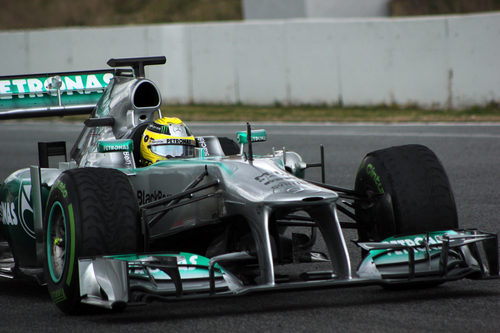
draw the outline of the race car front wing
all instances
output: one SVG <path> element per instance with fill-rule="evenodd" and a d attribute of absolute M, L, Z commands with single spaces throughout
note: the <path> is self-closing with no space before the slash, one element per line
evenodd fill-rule
<path fill-rule="evenodd" d="M 437 284 L 464 278 L 479 279 L 499 278 L 497 235 L 470 230 L 460 230 L 428 233 L 418 235 L 394 237 L 380 242 L 357 242 L 358 246 L 367 251 L 356 273 L 347 278 L 338 277 L 334 271 L 302 272 L 299 279 L 276 279 L 274 283 L 246 284 L 238 276 L 237 272 L 230 271 L 227 267 L 236 267 L 235 263 L 246 264 L 257 264 L 257 258 L 246 252 L 238 252 L 225 254 L 210 258 L 188 253 L 165 253 L 104 256 L 79 259 L 80 294 L 84 303 L 111 309 L 122 305 L 144 304 L 153 300 L 172 301 L 199 298 L 232 296 L 264 291 L 319 288 L 328 288 L 373 285 L 408 285 Z"/>

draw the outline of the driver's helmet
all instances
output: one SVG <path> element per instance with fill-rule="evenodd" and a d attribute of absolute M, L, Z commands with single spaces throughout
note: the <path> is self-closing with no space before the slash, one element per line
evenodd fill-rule
<path fill-rule="evenodd" d="M 147 127 L 142 136 L 140 148 L 141 164 L 148 165 L 155 163 L 158 161 L 173 158 L 188 158 L 194 156 L 195 139 L 188 128 L 179 118 L 171 117 L 165 117 L 156 120 Z"/>

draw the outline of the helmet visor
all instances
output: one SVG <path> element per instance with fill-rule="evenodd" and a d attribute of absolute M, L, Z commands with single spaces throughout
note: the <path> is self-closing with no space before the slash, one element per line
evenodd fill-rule
<path fill-rule="evenodd" d="M 157 155 L 167 158 L 186 157 L 194 157 L 194 146 L 190 145 L 178 145 L 160 144 L 158 145 L 151 145 L 150 147 L 152 152 Z"/>

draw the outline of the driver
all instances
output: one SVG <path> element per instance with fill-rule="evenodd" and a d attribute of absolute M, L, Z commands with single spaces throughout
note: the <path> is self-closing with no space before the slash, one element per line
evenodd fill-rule
<path fill-rule="evenodd" d="M 179 118 L 171 117 L 165 117 L 156 120 L 147 127 L 142 136 L 140 147 L 140 164 L 144 166 L 150 165 L 159 161 L 172 158 L 189 158 L 194 156 L 195 139 L 189 129 Z"/>

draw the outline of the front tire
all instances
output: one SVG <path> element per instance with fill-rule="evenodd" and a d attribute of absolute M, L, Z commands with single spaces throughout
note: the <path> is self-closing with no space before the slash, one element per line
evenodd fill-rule
<path fill-rule="evenodd" d="M 401 234 L 415 234 L 431 231 L 448 230 L 458 228 L 458 222 L 455 201 L 447 175 L 442 165 L 434 153 L 427 147 L 420 145 L 406 145 L 374 151 L 366 155 L 362 162 L 357 174 L 355 182 L 355 191 L 372 198 L 371 204 L 361 201 L 356 202 L 356 218 L 359 226 L 358 233 L 360 241 L 380 241 L 388 237 Z"/>
<path fill-rule="evenodd" d="M 80 312 L 83 308 L 80 303 L 78 263 L 78 257 L 126 253 L 135 253 L 139 250 L 140 238 L 140 230 L 138 220 L 138 205 L 131 185 L 126 175 L 117 170 L 100 168 L 83 168 L 68 170 L 60 175 L 53 185 L 48 198 L 44 220 L 44 246 L 45 252 L 44 269 L 45 277 L 50 295 L 55 304 L 65 313 L 74 314 Z"/>

